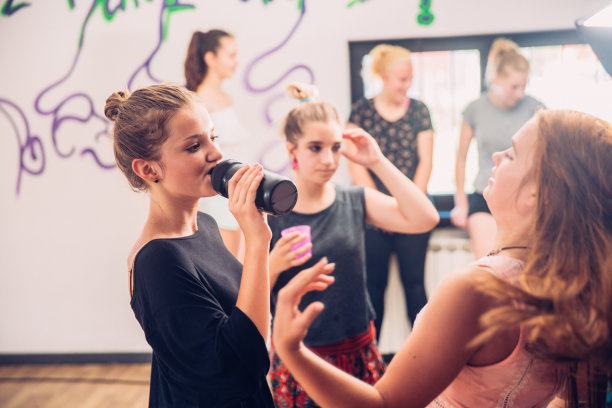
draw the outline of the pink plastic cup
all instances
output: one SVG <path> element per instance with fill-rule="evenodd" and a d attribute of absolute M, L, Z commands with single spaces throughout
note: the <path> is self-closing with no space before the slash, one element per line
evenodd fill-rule
<path fill-rule="evenodd" d="M 296 226 L 289 227 L 281 231 L 281 236 L 285 236 L 295 231 L 298 231 L 303 234 L 305 234 L 308 236 L 303 240 L 298 243 L 291 248 L 292 252 L 311 242 L 311 230 L 309 225 L 298 225 Z M 312 253 L 311 249 L 308 250 L 295 258 L 299 259 L 307 255 L 311 255 Z"/>

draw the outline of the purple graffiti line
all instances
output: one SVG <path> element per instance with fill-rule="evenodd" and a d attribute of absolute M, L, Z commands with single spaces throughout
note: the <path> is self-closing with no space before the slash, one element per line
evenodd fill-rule
<path fill-rule="evenodd" d="M 118 12 L 126 10 L 126 0 L 114 3 L 109 0 L 92 0 L 86 16 L 80 28 L 76 53 L 66 73 L 40 91 L 34 99 L 34 109 L 38 115 L 52 117 L 50 131 L 51 143 L 55 152 L 60 158 L 67 159 L 77 154 L 82 157 L 90 157 L 100 169 L 107 170 L 116 168 L 114 160 L 103 159 L 103 150 L 108 154 L 107 144 L 101 143 L 110 137 L 110 122 L 103 116 L 95 112 L 93 99 L 86 91 L 62 92 L 58 88 L 69 81 L 73 77 L 85 43 L 86 30 L 93 15 L 99 10 L 106 21 L 112 21 Z M 20 169 L 17 179 L 17 197 L 20 191 L 23 172 L 39 177 L 45 170 L 45 147 L 40 138 L 30 134 L 28 119 L 20 108 L 14 103 L 8 100 L 0 99 L 2 113 L 8 118 L 19 141 L 20 151 Z M 138 72 L 145 70 L 148 78 L 154 82 L 161 82 L 151 73 L 150 64 L 168 33 L 169 23 L 171 14 L 178 11 L 196 8 L 191 4 L 183 3 L 179 0 L 160 0 L 161 10 L 156 23 L 159 27 L 158 42 L 143 64 L 139 65 L 130 77 L 128 83 L 131 84 Z M 14 6 L 12 1 L 6 1 L 2 10 L 14 12 L 23 6 L 30 5 L 23 3 Z M 43 106 L 43 98 L 47 99 L 52 91 L 60 94 L 59 102 L 52 102 Z M 20 132 L 16 122 L 11 114 L 14 110 L 26 129 L 24 137 Z M 139 0 L 134 0 L 134 7 L 139 8 Z M 69 0 L 68 5 L 74 10 L 74 3 Z"/>
<path fill-rule="evenodd" d="M 8 100 L 0 98 L 0 112 L 5 115 L 11 126 L 16 137 L 19 148 L 19 168 L 17 173 L 16 194 L 18 197 L 20 190 L 23 171 L 32 175 L 37 175 L 42 174 L 45 168 L 45 156 L 44 147 L 40 138 L 31 134 L 28 122 L 22 110 L 15 104 Z M 23 133 L 20 128 L 14 119 L 14 114 L 23 126 Z M 12 115 L 8 108 L 15 113 Z"/>
<path fill-rule="evenodd" d="M 248 63 L 243 76 L 243 81 L 247 90 L 253 93 L 264 93 L 269 91 L 281 83 L 293 72 L 299 70 L 303 70 L 308 74 L 311 84 L 314 83 L 314 74 L 311 68 L 303 64 L 296 65 L 290 68 L 275 80 L 266 85 L 256 87 L 251 82 L 251 77 L 253 69 L 262 61 L 278 51 L 286 45 L 293 36 L 302 21 L 306 11 L 305 1 L 300 10 L 300 14 L 296 23 L 291 29 L 288 35 L 277 45 L 261 54 Z M 273 123 L 270 113 L 271 105 L 280 99 L 284 96 L 284 92 L 272 95 L 267 101 L 264 106 L 264 113 L 266 121 L 269 125 Z"/>
<path fill-rule="evenodd" d="M 69 158 L 78 152 L 75 146 L 61 147 L 61 125 L 72 123 L 76 123 L 84 125 L 93 123 L 100 129 L 93 134 L 92 144 L 81 148 L 78 153 L 82 156 L 91 156 L 97 165 L 103 169 L 113 169 L 115 166 L 114 162 L 104 162 L 98 149 L 100 138 L 109 137 L 109 123 L 106 118 L 95 112 L 93 98 L 85 92 L 77 92 L 66 96 L 56 105 L 46 109 L 42 107 L 42 99 L 54 89 L 69 80 L 75 70 L 85 43 L 86 29 L 92 16 L 100 8 L 106 21 L 111 21 L 118 12 L 125 11 L 125 3 L 121 2 L 113 8 L 108 8 L 109 1 L 103 0 L 93 0 L 80 30 L 78 47 L 71 65 L 65 75 L 42 90 L 36 98 L 34 105 L 38 114 L 52 116 L 51 137 L 55 151 L 61 158 Z M 174 12 L 196 7 L 190 4 L 181 3 L 180 0 L 164 0 L 159 2 L 161 4 L 158 20 L 159 31 L 158 40 L 152 52 L 143 63 L 137 67 L 128 80 L 128 90 L 138 73 L 144 70 L 150 80 L 157 83 L 162 82 L 151 73 L 150 64 L 160 48 L 167 34 L 170 14 Z M 78 110 L 79 114 L 70 112 L 70 108 Z M 138 8 L 138 2 L 134 3 Z"/>
<path fill-rule="evenodd" d="M 81 124 L 86 124 L 95 120 L 101 129 L 93 136 L 93 142 L 99 140 L 102 135 L 108 136 L 108 131 L 109 125 L 107 120 L 103 117 L 95 112 L 93 98 L 83 92 L 79 92 L 66 96 L 56 105 L 49 109 L 42 109 L 41 104 L 42 98 L 53 89 L 65 82 L 72 74 L 78 61 L 82 48 L 79 48 L 66 75 L 59 80 L 46 87 L 39 93 L 34 102 L 34 107 L 37 113 L 44 116 L 48 115 L 52 116 L 51 133 L 52 144 L 58 156 L 65 159 L 74 155 L 77 150 L 75 146 L 70 146 L 66 148 L 61 146 L 61 134 L 60 132 L 62 125 L 74 122 Z M 100 154 L 96 151 L 95 146 L 87 146 L 79 152 L 81 155 L 88 154 L 92 155 L 96 163 L 103 169 L 114 169 L 115 163 L 104 163 L 100 158 Z M 79 113 L 71 112 L 71 109 L 78 108 Z"/>
<path fill-rule="evenodd" d="M 82 156 L 90 155 L 99 167 L 106 170 L 115 168 L 114 162 L 105 163 L 100 157 L 101 153 L 96 148 L 97 142 L 103 137 L 108 137 L 109 124 L 105 117 L 95 112 L 93 98 L 85 92 L 78 92 L 65 96 L 56 105 L 46 109 L 42 107 L 42 99 L 53 90 L 68 81 L 75 70 L 84 46 L 86 28 L 94 12 L 102 3 L 98 0 L 93 0 L 81 28 L 77 50 L 68 71 L 59 79 L 46 87 L 35 97 L 34 108 L 38 114 L 52 117 L 51 132 L 52 145 L 57 155 L 64 159 L 72 157 L 77 151 L 75 145 L 61 146 L 63 133 L 60 132 L 63 125 L 74 124 L 86 125 L 91 123 L 100 129 L 87 139 L 89 131 L 81 133 L 79 140 L 86 145 L 78 153 Z M 111 10 L 107 7 L 103 8 L 111 17 L 125 8 L 120 4 Z"/>

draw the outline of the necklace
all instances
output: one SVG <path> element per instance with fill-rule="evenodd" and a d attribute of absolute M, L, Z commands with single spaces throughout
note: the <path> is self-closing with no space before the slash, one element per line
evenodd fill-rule
<path fill-rule="evenodd" d="M 529 247 L 527 246 L 506 246 L 508 247 L 504 247 L 496 249 L 493 250 L 488 253 L 487 256 L 491 256 L 496 255 L 505 250 L 516 249 L 529 249 Z"/>

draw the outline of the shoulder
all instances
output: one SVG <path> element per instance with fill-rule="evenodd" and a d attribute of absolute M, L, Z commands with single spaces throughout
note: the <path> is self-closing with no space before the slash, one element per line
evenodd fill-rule
<path fill-rule="evenodd" d="M 134 257 L 134 268 L 140 275 L 146 271 L 148 275 L 153 271 L 163 270 L 172 265 L 178 265 L 184 262 L 186 258 L 185 254 L 180 245 L 176 242 L 170 239 L 153 239 L 145 244 Z"/>
<path fill-rule="evenodd" d="M 361 213 L 365 211 L 365 188 L 362 186 L 346 186 L 336 185 L 336 202 L 344 206 L 348 210 L 353 211 L 357 211 Z"/>
<path fill-rule="evenodd" d="M 463 117 L 470 125 L 475 128 L 476 122 L 480 123 L 480 121 L 486 121 L 488 117 L 496 111 L 491 112 L 492 104 L 489 99 L 486 93 L 482 93 L 480 97 L 474 100 L 467 105 L 463 111 Z"/>
<path fill-rule="evenodd" d="M 423 101 L 416 99 L 411 98 L 410 101 L 411 106 L 419 110 L 428 110 L 428 108 L 426 104 Z"/>
<path fill-rule="evenodd" d="M 364 196 L 364 187 L 355 185 L 347 186 L 340 185 L 336 184 L 335 186 L 336 190 L 336 200 L 352 200 L 356 199 L 361 200 Z"/>
<path fill-rule="evenodd" d="M 363 98 L 361 98 L 353 103 L 352 105 L 352 109 L 362 109 L 372 105 L 373 103 L 371 99 Z"/>
<path fill-rule="evenodd" d="M 428 304 L 428 309 L 436 310 L 445 316 L 455 316 L 459 315 L 465 317 L 470 316 L 470 320 L 476 324 L 480 316 L 495 304 L 494 298 L 484 293 L 480 288 L 480 283 L 492 277 L 491 271 L 477 265 L 472 264 L 450 274 L 441 282 Z"/>
<path fill-rule="evenodd" d="M 225 109 L 233 105 L 233 100 L 229 94 L 223 91 L 216 93 L 208 92 L 208 90 L 204 90 L 198 94 L 209 113 L 211 113 Z"/>
<path fill-rule="evenodd" d="M 197 221 L 199 230 L 203 230 L 206 232 L 218 229 L 217 223 L 216 222 L 212 216 L 203 212 L 199 211 L 198 212 Z"/>
<path fill-rule="evenodd" d="M 542 102 L 535 98 L 529 95 L 525 95 L 523 99 L 525 105 L 530 109 L 534 110 L 534 111 L 541 108 L 545 108 L 545 106 Z"/>
<path fill-rule="evenodd" d="M 373 101 L 372 99 L 361 98 L 355 102 L 351 105 L 351 115 L 360 114 L 371 112 L 374 110 L 374 106 Z"/>
<path fill-rule="evenodd" d="M 489 104 L 490 103 L 487 95 L 486 93 L 487 92 L 483 93 L 477 98 L 469 103 L 468 104 L 465 109 L 466 111 L 468 110 L 472 110 L 480 108 L 485 105 Z"/>

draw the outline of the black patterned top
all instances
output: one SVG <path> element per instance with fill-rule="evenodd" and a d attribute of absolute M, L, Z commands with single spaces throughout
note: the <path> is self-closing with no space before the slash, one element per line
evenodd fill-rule
<path fill-rule="evenodd" d="M 411 98 L 406 100 L 409 105 L 406 114 L 396 121 L 390 122 L 384 119 L 375 108 L 373 99 L 362 99 L 354 103 L 349 118 L 349 122 L 359 126 L 372 135 L 377 142 L 383 154 L 404 174 L 409 178 L 413 180 L 419 161 L 417 147 L 417 135 L 422 131 L 432 129 L 431 120 L 429 110 L 423 102 Z M 383 184 L 373 173 L 369 171 L 379 191 L 390 194 Z"/>

